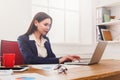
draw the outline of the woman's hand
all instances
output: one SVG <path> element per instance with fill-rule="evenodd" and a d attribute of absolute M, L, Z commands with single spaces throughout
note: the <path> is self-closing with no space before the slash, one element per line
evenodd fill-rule
<path fill-rule="evenodd" d="M 76 55 L 69 55 L 65 56 L 59 59 L 59 63 L 62 63 L 70 61 L 79 60 L 80 60 L 80 57 Z"/>

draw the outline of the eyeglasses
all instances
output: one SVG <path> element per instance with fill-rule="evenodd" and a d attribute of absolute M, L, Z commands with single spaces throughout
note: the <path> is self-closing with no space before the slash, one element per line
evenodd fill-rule
<path fill-rule="evenodd" d="M 61 64 L 57 64 L 59 65 L 55 66 L 54 70 L 58 70 L 58 73 L 62 73 L 66 74 L 66 73 L 68 69 L 64 66 Z"/>

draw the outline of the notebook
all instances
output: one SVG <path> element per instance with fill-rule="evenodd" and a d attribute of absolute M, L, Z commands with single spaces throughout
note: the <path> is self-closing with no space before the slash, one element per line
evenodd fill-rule
<path fill-rule="evenodd" d="M 88 65 L 100 63 L 99 62 L 103 54 L 108 42 L 104 41 L 99 41 L 97 45 L 95 51 L 94 49 L 94 53 L 93 53 L 91 58 L 84 58 L 79 61 L 75 62 L 77 61 L 71 62 L 66 62 L 63 64 L 79 64 L 77 65 L 82 64 L 80 65 L 84 64 L 82 65 Z"/>

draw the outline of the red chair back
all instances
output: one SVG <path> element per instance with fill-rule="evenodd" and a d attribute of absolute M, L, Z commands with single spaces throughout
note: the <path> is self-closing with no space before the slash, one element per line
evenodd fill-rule
<path fill-rule="evenodd" d="M 5 53 L 15 53 L 16 54 L 15 57 L 16 55 L 15 60 L 15 65 L 22 65 L 23 63 L 23 58 L 21 53 L 19 49 L 17 41 L 11 41 L 5 40 L 1 40 L 1 55 L 3 55 Z"/>

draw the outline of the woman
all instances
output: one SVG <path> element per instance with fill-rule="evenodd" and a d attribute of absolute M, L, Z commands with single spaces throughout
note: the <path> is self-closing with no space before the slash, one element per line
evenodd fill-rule
<path fill-rule="evenodd" d="M 52 23 L 52 18 L 47 14 L 43 12 L 40 12 L 36 14 L 33 19 L 28 30 L 25 34 L 18 37 L 18 41 L 19 47 L 24 59 L 24 63 L 27 64 L 52 64 L 63 63 L 67 61 L 71 61 L 76 60 L 74 59 L 80 60 L 80 57 L 75 55 L 72 56 L 68 55 L 63 57 L 57 58 L 56 57 L 54 53 L 52 51 L 49 39 L 48 38 L 46 35 L 49 31 L 51 27 Z"/>

